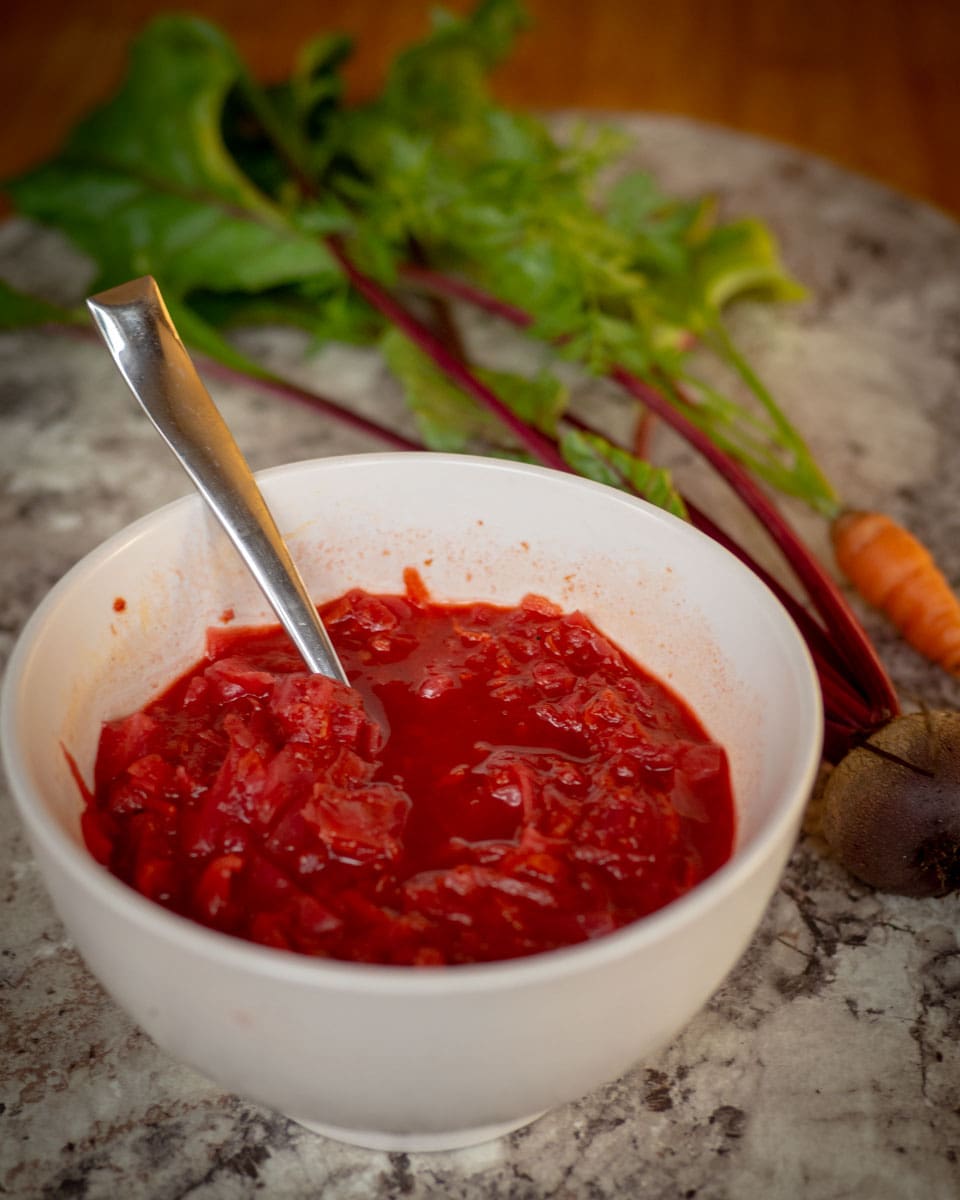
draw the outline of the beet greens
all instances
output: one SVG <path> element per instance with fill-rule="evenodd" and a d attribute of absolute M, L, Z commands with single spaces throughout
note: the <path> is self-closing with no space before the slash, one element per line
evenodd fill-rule
<path fill-rule="evenodd" d="M 290 324 L 316 338 L 377 345 L 403 387 L 424 444 L 430 448 L 484 451 L 530 459 L 635 492 L 693 521 L 745 559 L 782 597 L 809 643 L 824 689 L 831 751 L 844 748 L 897 713 L 897 696 L 877 655 L 836 585 L 780 514 L 768 491 L 797 497 L 830 519 L 840 503 L 802 438 L 733 344 L 722 311 L 745 293 L 783 301 L 803 294 L 781 265 L 770 233 L 757 220 L 719 221 L 709 198 L 667 198 L 647 174 L 620 169 L 625 144 L 614 131 L 572 127 L 561 140 L 532 116 L 501 107 L 488 94 L 487 75 L 509 50 L 526 17 L 517 0 L 483 0 L 468 17 L 440 14 L 430 35 L 396 59 L 380 96 L 360 107 L 345 104 L 341 72 L 352 47 L 342 35 L 323 36 L 305 48 L 289 80 L 272 88 L 259 87 L 222 31 L 192 16 L 166 16 L 153 22 L 134 45 L 130 75 L 116 96 L 75 128 L 59 156 L 7 186 L 20 213 L 65 232 L 98 266 L 93 292 L 147 273 L 158 279 L 179 332 L 215 369 L 254 378 L 266 389 L 310 404 L 401 449 L 412 442 L 268 372 L 234 348 L 228 330 L 243 323 Z M 618 385 L 625 406 L 667 422 L 728 482 L 768 531 L 808 595 L 813 612 L 762 571 L 727 534 L 677 494 L 668 474 L 569 409 L 566 389 L 549 360 L 565 359 Z M 422 301 L 438 297 L 481 305 L 542 341 L 547 365 L 532 379 L 468 363 L 446 309 Z M 60 312 L 0 286 L 0 324 L 77 323 L 77 312 Z"/>

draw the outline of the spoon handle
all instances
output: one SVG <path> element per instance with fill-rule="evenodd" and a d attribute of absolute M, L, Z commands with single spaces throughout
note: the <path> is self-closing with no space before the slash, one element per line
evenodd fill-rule
<path fill-rule="evenodd" d="M 128 386 L 220 521 L 311 671 L 348 683 L 347 676 L 248 465 L 227 426 L 205 388 L 173 324 L 155 280 L 148 275 L 89 298 L 86 302 L 101 335 Z"/>

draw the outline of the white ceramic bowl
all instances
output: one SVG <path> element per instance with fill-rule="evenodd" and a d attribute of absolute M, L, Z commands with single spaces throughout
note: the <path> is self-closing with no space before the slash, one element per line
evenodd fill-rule
<path fill-rule="evenodd" d="M 341 1140 L 384 1149 L 448 1148 L 492 1138 L 590 1090 L 668 1042 L 705 1002 L 744 951 L 781 876 L 819 760 L 822 724 L 818 686 L 805 647 L 777 600 L 733 557 L 680 521 L 614 490 L 550 471 L 498 461 L 436 454 L 381 454 L 302 462 L 261 474 L 263 488 L 318 602 L 357 584 L 373 591 L 401 591 L 403 567 L 416 565 L 437 600 L 514 603 L 531 590 L 586 613 L 613 639 L 688 701 L 729 754 L 738 810 L 738 837 L 733 859 L 692 893 L 630 927 L 591 943 L 516 961 L 439 969 L 370 966 L 314 960 L 220 935 L 166 912 L 116 880 L 86 852 L 79 832 L 80 797 L 60 747 L 66 746 L 89 779 L 101 721 L 138 707 L 201 655 L 204 631 L 231 607 L 240 623 L 274 620 L 244 568 L 198 497 L 188 497 L 142 519 L 84 558 L 48 595 L 24 630 L 9 664 L 2 697 L 2 748 L 12 789 L 55 906 L 91 971 L 159 1046 L 215 1081 Z"/>

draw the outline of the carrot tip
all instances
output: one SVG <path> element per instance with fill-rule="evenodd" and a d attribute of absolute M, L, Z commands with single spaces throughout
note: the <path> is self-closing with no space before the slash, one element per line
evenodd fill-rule
<path fill-rule="evenodd" d="M 846 510 L 832 522 L 831 532 L 837 563 L 860 595 L 885 615 L 915 650 L 953 674 L 960 669 L 958 646 L 960 642 L 960 601 L 928 551 L 916 537 L 883 513 Z"/>

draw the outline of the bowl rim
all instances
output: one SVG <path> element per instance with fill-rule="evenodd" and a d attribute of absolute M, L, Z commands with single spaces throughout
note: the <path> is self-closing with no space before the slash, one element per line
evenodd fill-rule
<path fill-rule="evenodd" d="M 791 793 L 750 843 L 689 892 L 656 911 L 602 937 L 521 958 L 430 968 L 322 959 L 259 944 L 209 928 L 170 911 L 115 877 L 43 811 L 42 802 L 33 790 L 18 742 L 18 696 L 43 626 L 79 580 L 101 569 L 111 559 L 174 513 L 204 503 L 197 493 L 188 493 L 133 520 L 81 557 L 48 591 L 22 627 L 7 662 L 0 692 L 0 751 L 14 804 L 29 834 L 76 883 L 145 932 L 225 967 L 241 968 L 262 977 L 340 991 L 430 996 L 496 991 L 505 987 L 539 983 L 591 970 L 675 934 L 759 870 L 787 830 L 797 825 L 814 782 L 822 755 L 823 715 L 821 692 L 810 653 L 791 618 L 773 592 L 735 556 L 694 527 L 646 501 L 585 478 L 534 465 L 473 455 L 425 451 L 387 451 L 297 460 L 255 472 L 259 482 L 293 473 L 346 469 L 406 461 L 415 469 L 427 462 L 543 476 L 642 508 L 649 518 L 677 524 L 683 535 L 701 540 L 757 593 L 792 644 L 799 686 L 807 691 L 809 722 L 806 750 L 799 760 Z"/>

